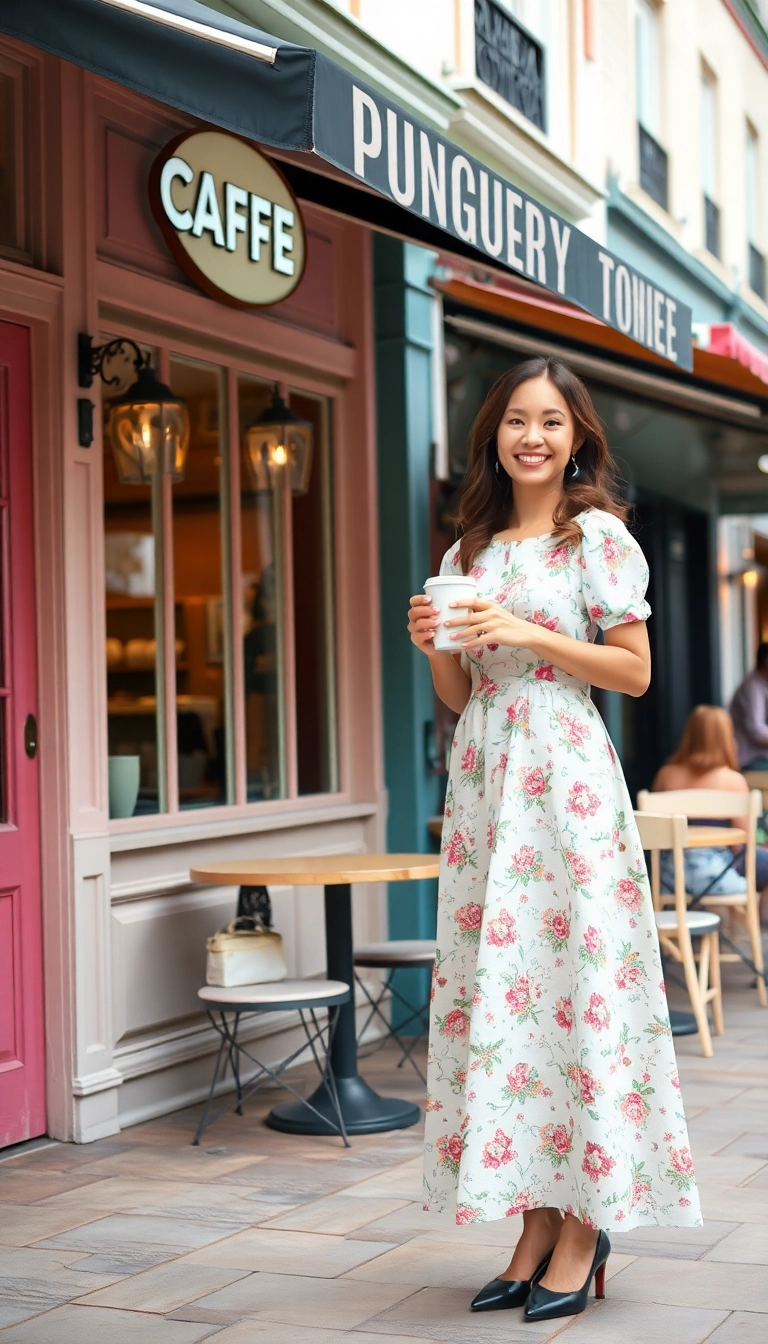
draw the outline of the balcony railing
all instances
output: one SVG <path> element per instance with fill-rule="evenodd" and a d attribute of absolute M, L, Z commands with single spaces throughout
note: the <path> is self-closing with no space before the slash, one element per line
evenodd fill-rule
<path fill-rule="evenodd" d="M 703 198 L 704 204 L 705 244 L 707 251 L 716 258 L 720 258 L 720 209 L 705 193 Z"/>
<path fill-rule="evenodd" d="M 766 300 L 766 263 L 764 255 L 750 242 L 748 250 L 749 278 L 750 288 L 763 299 Z"/>
<path fill-rule="evenodd" d="M 492 89 L 542 131 L 546 130 L 545 106 L 544 49 L 521 24 L 493 0 L 475 0 L 475 38 L 476 70 L 478 78 Z"/>
<path fill-rule="evenodd" d="M 640 185 L 664 210 L 668 209 L 668 157 L 666 152 L 642 125 L 638 125 L 639 141 Z"/>

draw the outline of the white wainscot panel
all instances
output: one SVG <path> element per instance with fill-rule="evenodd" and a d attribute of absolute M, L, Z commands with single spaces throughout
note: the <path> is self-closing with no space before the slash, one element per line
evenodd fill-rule
<path fill-rule="evenodd" d="M 200 1010 L 197 991 L 205 982 L 206 939 L 219 928 L 226 926 L 235 914 L 237 889 L 223 887 L 170 893 L 112 905 L 116 1039 L 198 1014 Z"/>

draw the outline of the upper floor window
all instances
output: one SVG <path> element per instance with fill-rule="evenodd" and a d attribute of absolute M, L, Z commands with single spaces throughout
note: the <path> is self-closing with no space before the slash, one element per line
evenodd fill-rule
<path fill-rule="evenodd" d="M 659 17 L 656 7 L 650 0 L 635 0 L 636 99 L 638 124 L 640 185 L 663 209 L 668 209 L 668 165 L 667 154 L 659 142 L 661 117 Z"/>
<path fill-rule="evenodd" d="M 716 257 L 720 257 L 720 212 L 717 203 L 717 186 L 716 182 L 717 168 L 716 137 L 717 115 L 717 90 L 715 77 L 708 68 L 702 66 L 700 89 L 700 171 L 703 195 L 705 244 L 707 251 Z"/>
<path fill-rule="evenodd" d="M 475 0 L 475 38 L 476 70 L 478 78 L 492 89 L 542 131 L 546 130 L 544 75 L 544 48 L 508 10 L 494 0 Z"/>
<path fill-rule="evenodd" d="M 328 398 L 301 386 L 279 388 L 312 451 L 308 458 L 287 434 L 275 447 L 260 424 L 273 401 L 275 383 L 260 375 L 160 347 L 145 350 L 160 378 L 185 404 L 190 423 L 186 458 L 172 472 L 154 471 L 133 479 L 114 442 L 121 439 L 106 407 L 104 449 L 108 741 L 110 758 L 132 758 L 134 766 L 110 759 L 111 814 L 119 817 L 338 792 L 331 475 L 331 406 Z M 117 785 L 132 769 L 138 777 L 138 799 L 125 801 Z"/>
<path fill-rule="evenodd" d="M 764 255 L 757 246 L 760 226 L 759 209 L 759 142 L 758 133 L 751 123 L 747 122 L 745 148 L 745 212 L 746 220 L 748 277 L 750 288 L 762 298 L 766 299 L 766 268 Z"/>
<path fill-rule="evenodd" d="M 637 118 L 644 130 L 658 140 L 660 134 L 659 19 L 656 7 L 650 0 L 636 0 L 635 14 Z"/>

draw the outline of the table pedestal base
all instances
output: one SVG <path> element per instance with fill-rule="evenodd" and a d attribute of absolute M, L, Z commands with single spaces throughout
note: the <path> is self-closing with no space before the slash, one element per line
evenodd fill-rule
<path fill-rule="evenodd" d="M 418 1123 L 420 1116 L 419 1106 L 404 1100 L 379 1096 L 360 1076 L 336 1079 L 342 1115 L 349 1135 L 373 1133 L 409 1127 Z M 297 1102 L 283 1104 L 273 1109 L 266 1118 L 267 1125 L 282 1132 L 313 1135 L 339 1133 L 325 1087 L 321 1084 L 309 1099 L 314 1107 L 329 1119 L 327 1127 L 310 1111 Z"/>

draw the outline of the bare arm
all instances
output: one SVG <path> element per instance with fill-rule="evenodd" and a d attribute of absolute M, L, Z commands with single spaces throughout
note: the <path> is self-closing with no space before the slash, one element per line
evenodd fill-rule
<path fill-rule="evenodd" d="M 476 599 L 468 622 L 463 619 L 456 621 L 455 625 L 467 625 L 476 632 L 456 643 L 460 649 L 478 649 L 491 642 L 514 648 L 527 648 L 539 658 L 553 664 L 565 672 L 601 689 L 617 691 L 637 697 L 647 690 L 650 680 L 650 650 L 645 622 L 631 622 L 613 627 L 605 632 L 605 644 L 597 645 L 561 634 L 515 616 L 504 608 L 482 599 Z"/>
<path fill-rule="evenodd" d="M 408 630 L 412 641 L 429 659 L 435 691 L 444 704 L 456 713 L 461 713 L 469 700 L 471 691 L 471 679 L 461 666 L 460 655 L 435 650 L 433 646 L 434 633 L 438 623 L 436 610 L 424 594 L 417 594 L 410 599 Z"/>
<path fill-rule="evenodd" d="M 471 679 L 461 666 L 460 657 L 446 652 L 433 651 L 429 656 L 431 672 L 436 693 L 446 706 L 456 713 L 462 713 L 469 700 L 471 692 Z"/>

